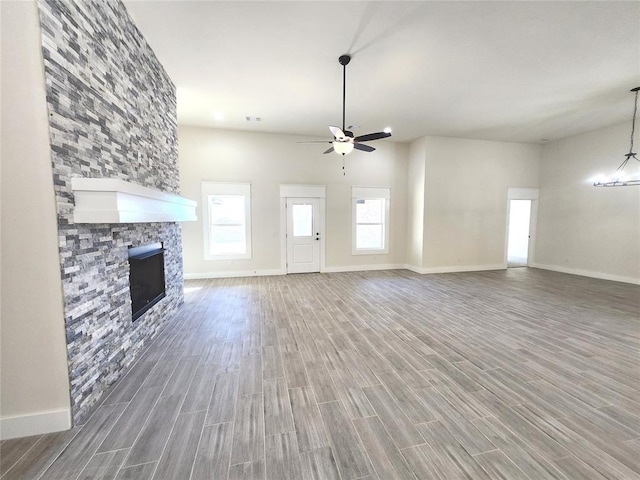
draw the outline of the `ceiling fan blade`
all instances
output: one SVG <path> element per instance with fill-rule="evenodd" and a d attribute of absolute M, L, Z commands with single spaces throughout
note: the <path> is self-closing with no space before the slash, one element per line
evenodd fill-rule
<path fill-rule="evenodd" d="M 369 141 L 385 138 L 390 137 L 392 133 L 386 132 L 376 132 L 355 137 L 354 141 L 358 142 Z"/>
<path fill-rule="evenodd" d="M 354 147 L 355 149 L 367 152 L 371 152 L 375 150 L 375 148 L 365 144 L 359 143 L 354 143 Z"/>
<path fill-rule="evenodd" d="M 329 128 L 332 133 L 336 139 L 340 140 L 344 140 L 346 137 L 343 131 L 338 127 L 333 126 L 329 126 Z"/>
<path fill-rule="evenodd" d="M 300 141 L 295 143 L 300 144 L 306 144 L 323 143 L 334 143 L 331 141 Z"/>
<path fill-rule="evenodd" d="M 334 147 L 333 146 L 331 147 L 322 153 L 325 154 L 326 154 L 330 153 L 334 151 Z"/>

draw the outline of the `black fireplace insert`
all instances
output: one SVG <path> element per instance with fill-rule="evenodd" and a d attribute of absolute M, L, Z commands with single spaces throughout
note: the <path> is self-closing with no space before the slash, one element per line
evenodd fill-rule
<path fill-rule="evenodd" d="M 162 243 L 156 243 L 139 247 L 130 247 L 128 252 L 130 272 L 130 288 L 132 312 L 132 321 L 135 321 L 154 305 L 166 296 L 165 287 L 164 260 L 164 249 Z"/>

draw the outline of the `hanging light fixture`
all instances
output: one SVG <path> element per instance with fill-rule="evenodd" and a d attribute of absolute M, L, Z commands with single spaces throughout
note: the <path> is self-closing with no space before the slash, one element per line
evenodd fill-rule
<path fill-rule="evenodd" d="M 333 145 L 334 152 L 341 155 L 345 155 L 350 153 L 354 148 L 354 143 L 349 141 L 344 141 L 334 140 Z"/>
<path fill-rule="evenodd" d="M 634 143 L 635 125 L 638 103 L 638 92 L 640 91 L 640 87 L 637 87 L 630 90 L 631 92 L 635 92 L 635 102 L 631 134 L 629 153 L 625 154 L 625 158 L 615 172 L 608 179 L 599 179 L 594 182 L 594 186 L 599 187 L 635 186 L 640 186 L 640 176 L 632 179 L 628 178 L 624 171 L 624 169 L 631 158 L 639 162 L 640 160 L 635 152 L 633 152 Z"/>

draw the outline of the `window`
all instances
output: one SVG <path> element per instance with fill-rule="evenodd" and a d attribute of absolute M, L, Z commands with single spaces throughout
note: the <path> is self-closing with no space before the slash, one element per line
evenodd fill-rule
<path fill-rule="evenodd" d="M 352 254 L 381 254 L 388 253 L 388 221 L 390 189 L 374 187 L 352 187 L 353 223 Z"/>
<path fill-rule="evenodd" d="M 251 231 L 250 208 L 250 184 L 237 184 L 202 182 L 202 197 L 204 232 L 205 259 L 246 259 L 251 258 Z"/>
<path fill-rule="evenodd" d="M 295 203 L 292 205 L 293 237 L 311 237 L 313 234 L 313 204 L 301 204 Z"/>

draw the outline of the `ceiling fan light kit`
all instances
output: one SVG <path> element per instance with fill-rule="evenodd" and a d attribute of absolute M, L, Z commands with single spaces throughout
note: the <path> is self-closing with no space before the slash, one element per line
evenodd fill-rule
<path fill-rule="evenodd" d="M 340 142 L 334 141 L 333 144 L 333 149 L 337 154 L 346 155 L 350 153 L 354 148 L 354 144 L 351 142 Z"/>
<path fill-rule="evenodd" d="M 640 91 L 640 87 L 636 87 L 630 90 L 631 92 L 635 92 L 635 103 L 632 124 L 629 153 L 625 154 L 625 158 L 615 172 L 607 178 L 600 178 L 595 181 L 593 185 L 597 187 L 608 187 L 631 186 L 640 186 L 640 174 L 639 172 L 635 178 L 629 178 L 624 172 L 625 167 L 632 158 L 639 162 L 640 160 L 637 156 L 637 153 L 633 152 L 634 142 L 635 126 L 638 103 L 638 92 Z"/>
<path fill-rule="evenodd" d="M 353 133 L 345 128 L 346 104 L 346 66 L 351 62 L 351 56 L 348 54 L 343 54 L 338 59 L 339 63 L 343 66 L 343 89 L 342 128 L 334 126 L 328 126 L 334 138 L 333 141 L 328 141 L 332 146 L 322 153 L 327 154 L 333 152 L 343 156 L 351 153 L 354 149 L 366 152 L 371 152 L 376 149 L 362 142 L 366 142 L 391 137 L 391 130 L 388 128 L 381 132 L 371 133 L 354 137 Z M 298 142 L 301 143 L 318 143 L 316 142 Z"/>

